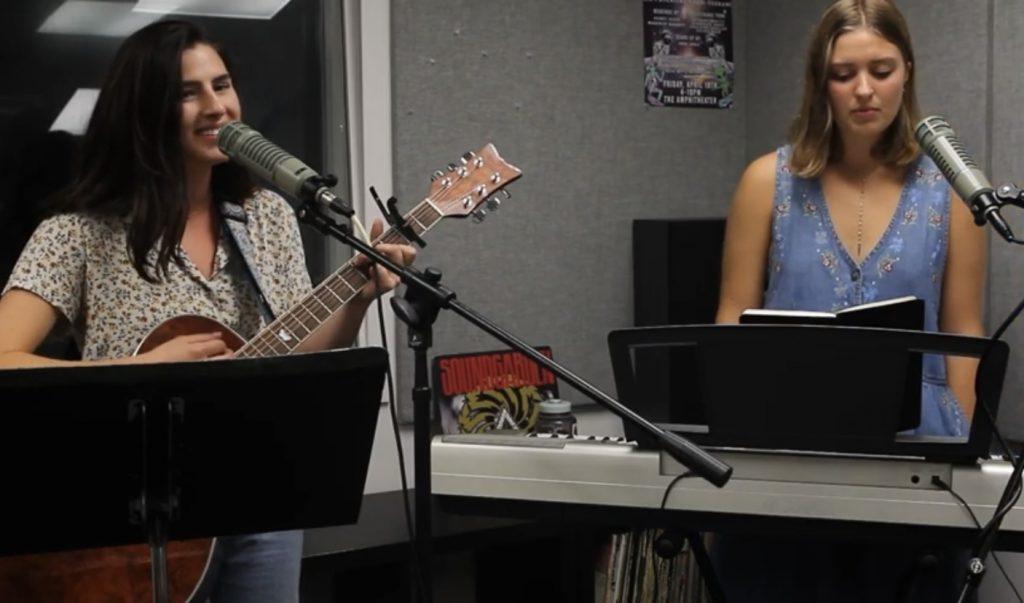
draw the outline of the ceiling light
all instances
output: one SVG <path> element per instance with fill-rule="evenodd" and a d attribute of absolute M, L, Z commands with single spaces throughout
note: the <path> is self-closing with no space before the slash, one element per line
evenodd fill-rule
<path fill-rule="evenodd" d="M 133 9 L 137 12 L 161 15 L 184 15 L 208 17 L 242 18 L 247 19 L 264 19 L 268 20 L 274 17 L 291 0 L 138 0 Z"/>
<path fill-rule="evenodd" d="M 52 13 L 36 31 L 42 33 L 92 35 L 116 37 L 124 37 L 159 19 L 160 15 L 147 13 L 133 12 L 131 4 L 123 2 L 113 2 L 93 0 L 67 0 Z"/>

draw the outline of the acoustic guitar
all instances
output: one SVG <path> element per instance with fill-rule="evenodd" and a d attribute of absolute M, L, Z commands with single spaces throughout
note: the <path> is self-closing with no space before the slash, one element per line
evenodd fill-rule
<path fill-rule="evenodd" d="M 140 544 L 94 549 L 0 557 L 0 602 L 114 603 L 152 600 L 149 546 Z M 354 258 L 325 279 L 298 303 L 246 341 L 229 328 L 214 320 L 199 316 L 183 316 L 170 319 L 156 326 L 139 345 L 135 354 L 144 353 L 178 336 L 219 331 L 238 359 L 284 355 L 293 352 L 328 319 L 344 307 L 368 281 L 368 277 L 356 266 Z M 419 237 L 444 218 L 473 216 L 480 219 L 489 211 L 496 210 L 500 200 L 494 195 L 521 175 L 521 170 L 503 161 L 492 144 L 488 144 L 476 152 L 465 153 L 458 164 L 450 164 L 447 171 L 434 172 L 428 196 L 404 216 L 406 228 Z M 214 544 L 213 538 L 168 542 L 166 553 L 171 602 L 190 602 L 205 574 Z M 410 242 L 397 227 L 392 227 L 372 242 L 406 244 Z"/>

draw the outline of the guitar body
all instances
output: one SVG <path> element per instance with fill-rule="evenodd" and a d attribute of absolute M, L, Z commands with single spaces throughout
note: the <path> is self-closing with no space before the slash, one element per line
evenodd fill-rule
<path fill-rule="evenodd" d="M 127 545 L 115 547 L 0 557 L 0 601 L 58 603 L 132 603 L 152 600 L 150 550 L 148 545 Z M 205 574 L 215 539 L 195 539 L 185 541 L 169 542 L 167 546 L 167 563 L 170 600 L 174 603 L 188 603 Z M 146 352 L 178 336 L 219 331 L 231 350 L 237 350 L 244 342 L 234 331 L 218 322 L 201 316 L 186 315 L 167 320 L 152 330 L 136 349 L 135 355 Z"/>
<path fill-rule="evenodd" d="M 150 569 L 150 553 L 148 545 L 128 545 L 116 547 L 4 557 L 0 558 L 0 600 L 13 602 L 72 603 L 133 603 L 152 600 Z M 213 541 L 208 539 L 201 539 L 168 543 L 167 552 L 170 601 L 180 603 L 188 602 L 205 572 Z"/>

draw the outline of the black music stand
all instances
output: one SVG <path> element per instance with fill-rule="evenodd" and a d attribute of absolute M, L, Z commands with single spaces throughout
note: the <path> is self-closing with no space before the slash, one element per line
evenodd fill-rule
<path fill-rule="evenodd" d="M 122 366 L 29 369 L 0 371 L 0 455 L 7 494 L 0 501 L 0 555 L 19 554 L 150 542 L 154 549 L 154 600 L 162 588 L 160 570 L 163 538 L 182 539 L 350 524 L 357 520 L 376 426 L 387 357 L 381 348 L 364 348 L 269 358 Z"/>
<path fill-rule="evenodd" d="M 915 369 L 915 356 L 928 353 L 980 357 L 991 343 L 987 339 L 926 332 L 851 327 L 759 325 L 699 325 L 631 328 L 610 332 L 609 345 L 617 390 L 623 402 L 669 431 L 676 431 L 704 446 L 778 449 L 917 456 L 936 460 L 970 462 L 988 456 L 992 430 L 979 403 L 967 438 L 945 438 L 896 435 L 919 422 L 920 382 L 907 378 Z M 978 395 L 996 415 L 1009 349 L 1001 340 L 993 345 L 981 366 Z M 671 372 L 672 349 L 694 349 L 699 380 L 681 384 L 663 380 L 660 388 L 653 374 L 643 372 L 644 361 Z M 626 425 L 627 436 L 635 440 L 644 438 Z M 693 425 L 693 416 L 703 417 L 704 426 Z"/>

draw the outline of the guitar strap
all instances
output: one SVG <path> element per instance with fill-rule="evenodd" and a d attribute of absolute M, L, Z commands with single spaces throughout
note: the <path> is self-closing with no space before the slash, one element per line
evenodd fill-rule
<path fill-rule="evenodd" d="M 219 206 L 224 224 L 236 249 L 241 257 L 247 273 L 258 297 L 260 314 L 264 324 L 270 324 L 274 319 L 274 314 L 270 307 L 265 294 L 265 289 L 261 287 L 254 261 L 252 244 L 248 234 L 247 225 L 247 216 L 243 207 L 237 204 L 228 202 L 220 202 Z"/>

